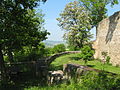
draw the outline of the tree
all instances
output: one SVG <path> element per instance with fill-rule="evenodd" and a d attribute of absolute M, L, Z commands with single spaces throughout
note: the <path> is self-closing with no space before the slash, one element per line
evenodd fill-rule
<path fill-rule="evenodd" d="M 118 4 L 118 0 L 79 0 L 82 6 L 84 7 L 91 12 L 91 20 L 92 18 L 91 23 L 92 27 L 96 26 L 94 27 L 96 27 L 100 21 L 107 17 L 107 10 L 106 5 L 111 4 L 112 7 L 114 4 Z"/>
<path fill-rule="evenodd" d="M 79 2 L 75 1 L 73 2 L 72 2 L 66 5 L 65 9 L 64 10 L 60 15 L 60 16 L 61 17 L 56 19 L 60 22 L 59 23 L 58 25 L 63 29 L 67 31 L 65 32 L 64 36 L 64 39 L 67 40 L 69 47 L 74 47 L 75 51 L 76 50 L 83 47 L 83 45 L 87 42 L 88 42 L 91 37 L 90 31 L 91 27 L 91 22 L 90 24 L 91 19 L 90 16 L 90 12 L 88 10 L 87 11 L 85 7 L 81 6 Z"/>
<path fill-rule="evenodd" d="M 34 8 L 38 5 L 38 1 L 41 1 L 39 0 L 24 0 L 26 1 L 20 0 L 4 0 L 0 1 L 0 67 L 2 75 L 4 75 L 5 71 L 4 58 L 3 59 L 4 53 L 7 53 L 11 60 L 12 58 L 12 53 L 14 50 L 18 50 L 22 49 L 23 46 L 31 45 L 33 47 L 37 47 L 42 40 L 46 39 L 46 35 L 49 33 L 45 30 L 43 31 L 44 28 L 43 27 L 44 20 L 43 19 L 43 15 L 41 14 L 38 16 L 35 12 Z"/>

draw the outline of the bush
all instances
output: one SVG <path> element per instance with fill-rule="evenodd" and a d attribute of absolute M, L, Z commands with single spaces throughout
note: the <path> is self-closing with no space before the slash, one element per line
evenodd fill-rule
<path fill-rule="evenodd" d="M 110 60 L 110 56 L 107 56 L 106 59 L 106 63 L 109 64 Z"/>
<path fill-rule="evenodd" d="M 81 59 L 85 60 L 85 64 L 86 64 L 88 60 L 92 60 L 94 54 L 94 50 L 92 49 L 93 48 L 87 45 L 86 45 L 81 49 L 80 58 L 83 58 Z"/>
<path fill-rule="evenodd" d="M 81 79 L 81 84 L 82 82 L 81 86 L 84 87 L 86 87 L 87 90 L 89 89 L 90 90 L 116 90 L 120 89 L 120 85 L 119 87 L 120 83 L 120 77 L 116 75 L 117 76 L 113 76 L 109 75 L 103 71 L 104 72 L 101 72 L 97 74 L 89 73 L 85 76 L 84 75 Z"/>
<path fill-rule="evenodd" d="M 45 45 L 42 43 L 40 43 L 39 46 L 35 47 L 29 46 L 24 46 L 22 50 L 14 52 L 14 57 L 15 61 L 33 61 L 34 60 L 35 61 L 39 59 L 39 58 L 43 58 L 45 55 Z"/>
<path fill-rule="evenodd" d="M 45 49 L 45 56 L 51 56 L 53 53 L 53 48 L 49 47 L 48 47 L 46 48 Z"/>
<path fill-rule="evenodd" d="M 53 48 L 53 52 L 56 53 L 64 52 L 65 50 L 66 49 L 64 44 L 57 44 L 59 45 L 55 45 Z"/>
<path fill-rule="evenodd" d="M 106 60 L 106 63 L 109 64 L 110 60 L 110 56 L 108 56 L 108 52 L 101 52 L 102 57 L 103 55 L 104 60 Z"/>

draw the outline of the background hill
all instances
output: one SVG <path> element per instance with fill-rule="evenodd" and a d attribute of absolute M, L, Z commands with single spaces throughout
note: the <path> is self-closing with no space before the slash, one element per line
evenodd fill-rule
<path fill-rule="evenodd" d="M 45 44 L 45 46 L 49 47 L 53 47 L 54 45 L 61 44 L 65 44 L 66 46 L 66 42 L 64 41 L 57 41 L 47 40 L 42 42 L 46 43 Z"/>

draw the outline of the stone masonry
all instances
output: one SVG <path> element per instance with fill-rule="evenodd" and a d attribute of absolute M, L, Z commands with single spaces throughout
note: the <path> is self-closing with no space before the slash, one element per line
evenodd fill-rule
<path fill-rule="evenodd" d="M 111 60 L 110 58 L 110 63 L 112 63 L 114 65 L 120 65 L 120 11 L 113 14 L 113 15 L 101 21 L 98 25 L 96 33 L 96 40 L 93 45 L 94 50 L 95 48 L 95 53 L 94 57 L 97 58 L 103 59 L 102 58 L 101 52 L 108 52 L 108 56 L 110 56 Z"/>

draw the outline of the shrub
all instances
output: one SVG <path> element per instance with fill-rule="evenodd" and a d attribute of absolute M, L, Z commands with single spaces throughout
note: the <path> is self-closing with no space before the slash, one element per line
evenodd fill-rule
<path fill-rule="evenodd" d="M 86 45 L 81 49 L 80 58 L 83 58 L 81 59 L 85 60 L 85 64 L 86 64 L 88 60 L 92 60 L 94 54 L 94 50 L 92 49 L 93 48 L 87 45 Z"/>
<path fill-rule="evenodd" d="M 64 44 L 57 44 L 59 45 L 55 45 L 53 48 L 53 52 L 56 53 L 64 52 L 65 50 L 66 49 Z"/>
<path fill-rule="evenodd" d="M 51 56 L 53 53 L 53 48 L 49 47 L 46 47 L 45 50 L 45 56 Z"/>
<path fill-rule="evenodd" d="M 35 61 L 39 59 L 40 58 L 44 57 L 45 55 L 45 45 L 42 43 L 40 43 L 39 46 L 35 47 L 31 46 L 24 46 L 22 50 L 14 52 L 14 57 L 15 61 L 30 61 L 34 60 Z"/>
<path fill-rule="evenodd" d="M 110 60 L 110 56 L 108 56 L 108 52 L 101 52 L 102 55 L 104 60 L 106 60 L 106 63 L 109 64 Z"/>
<path fill-rule="evenodd" d="M 101 52 L 101 56 L 102 55 L 104 60 L 106 60 L 106 58 L 108 54 L 108 52 L 103 52 L 105 51 Z"/>
<path fill-rule="evenodd" d="M 110 56 L 107 56 L 106 59 L 106 63 L 109 64 L 110 60 Z"/>

